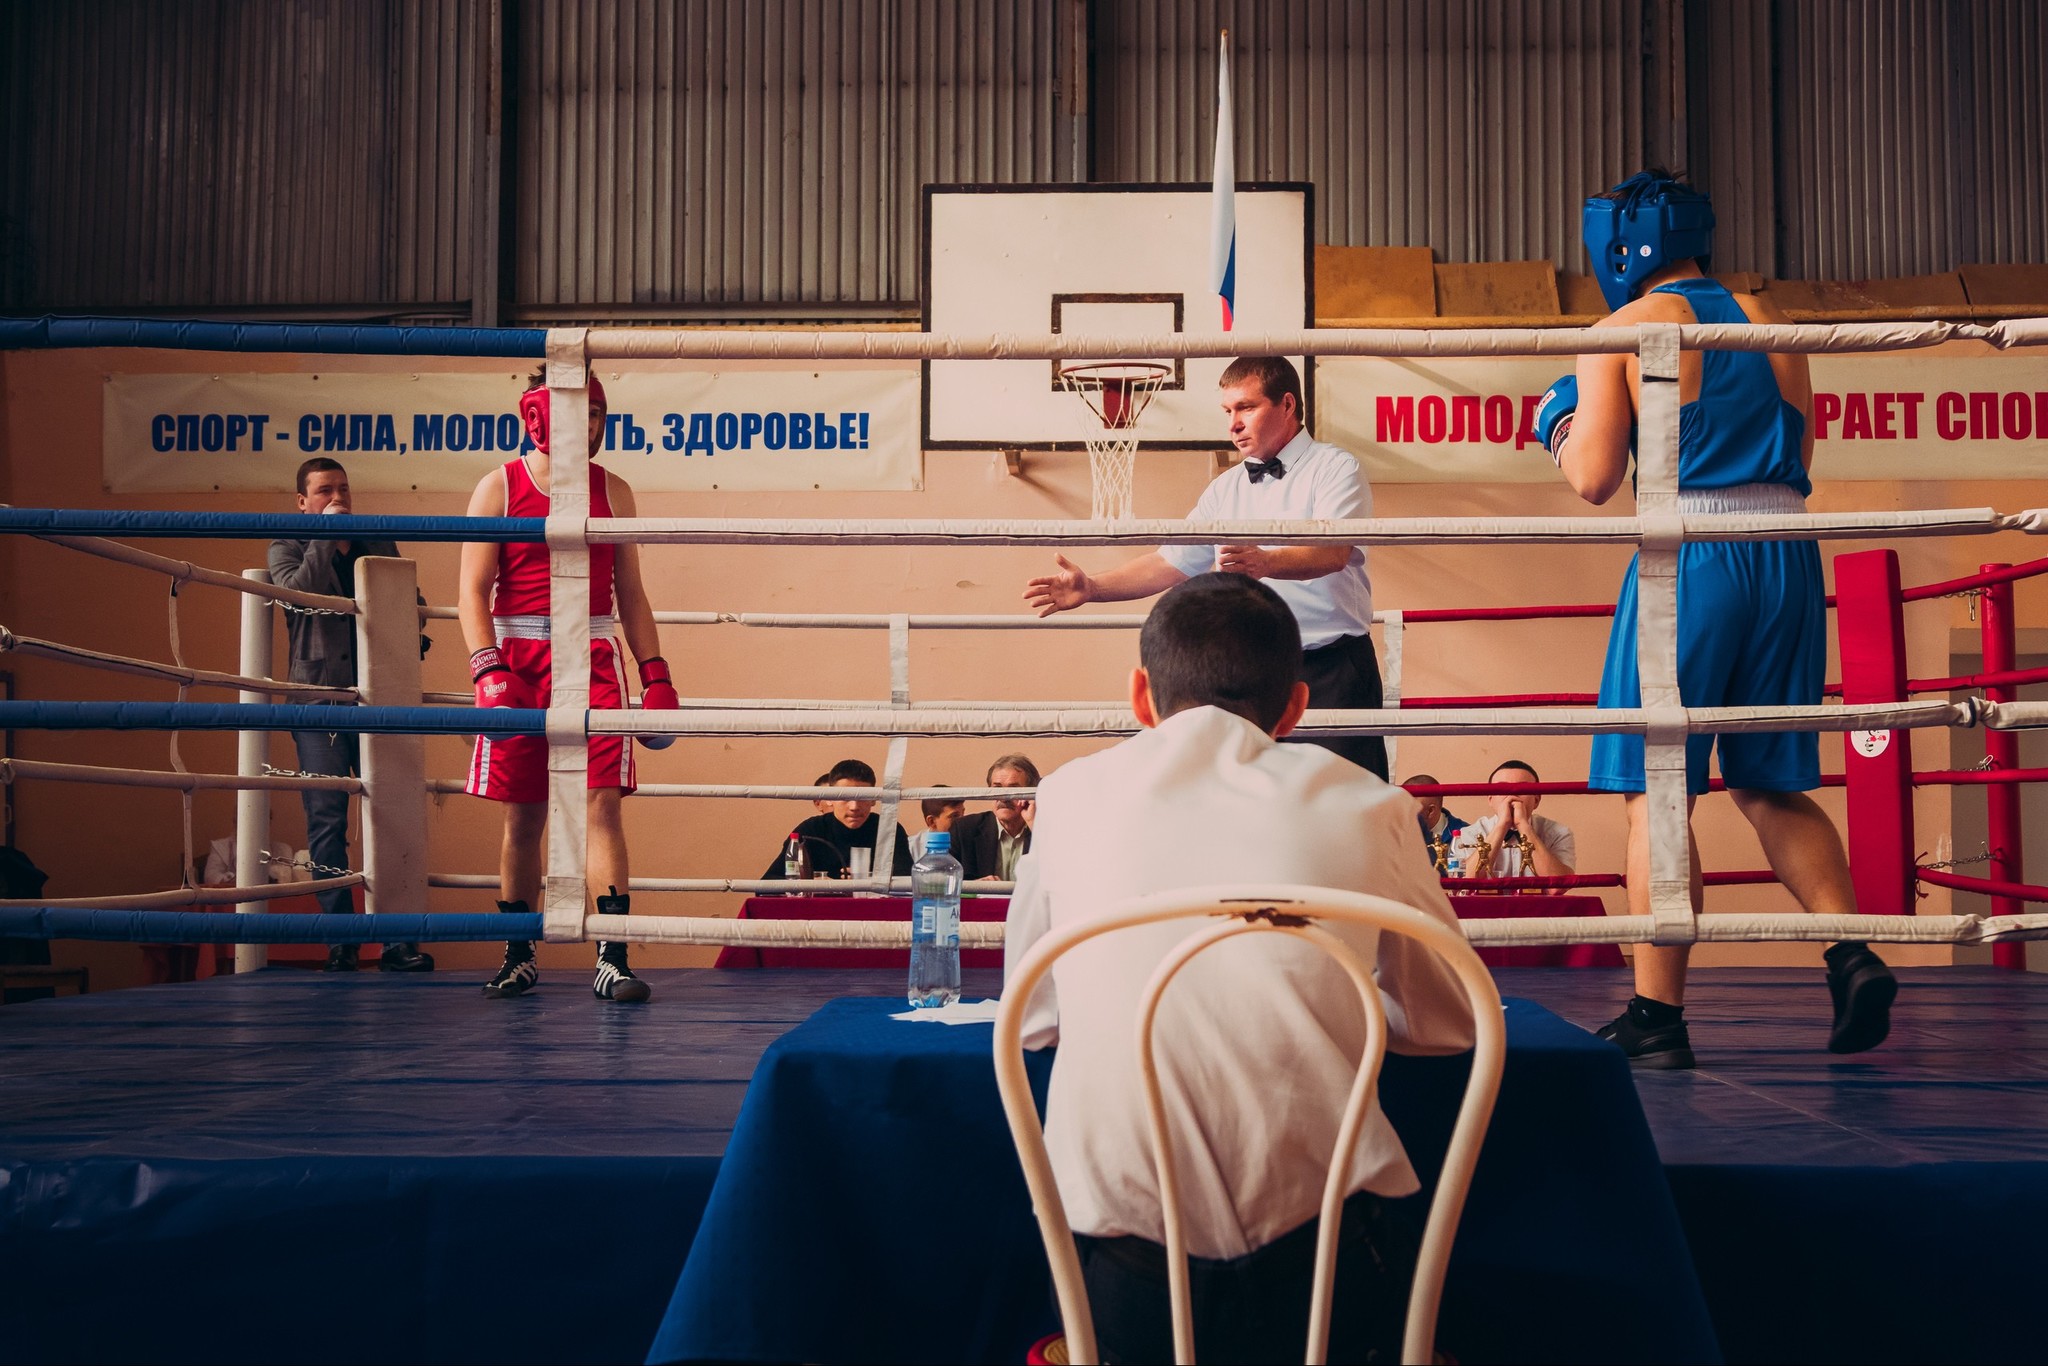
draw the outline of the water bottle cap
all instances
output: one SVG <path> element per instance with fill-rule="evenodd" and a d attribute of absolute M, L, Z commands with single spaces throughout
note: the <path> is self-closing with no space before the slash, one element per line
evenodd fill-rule
<path fill-rule="evenodd" d="M 925 845 L 925 853 L 950 853 L 950 832 L 933 831 L 927 834 Z"/>

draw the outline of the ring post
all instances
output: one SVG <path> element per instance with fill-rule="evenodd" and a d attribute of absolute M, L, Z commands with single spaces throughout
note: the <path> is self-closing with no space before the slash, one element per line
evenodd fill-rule
<path fill-rule="evenodd" d="M 587 538 L 590 475 L 588 377 L 584 329 L 550 329 L 546 341 L 550 447 L 549 514 L 545 524 L 550 567 L 550 619 L 551 693 L 546 722 L 549 803 L 543 900 L 545 938 L 551 942 L 583 939 L 587 896 L 588 713 L 590 686 L 590 557 Z M 614 659 L 622 688 L 626 685 L 624 660 Z"/>
<path fill-rule="evenodd" d="M 362 734 L 365 907 L 370 914 L 422 914 L 426 913 L 428 820 L 423 738 L 419 735 Z M 366 705 L 418 707 L 423 703 L 415 563 L 401 558 L 369 557 L 356 561 L 356 651 L 360 697 Z"/>
<path fill-rule="evenodd" d="M 270 793 L 263 790 L 243 790 L 236 796 L 235 884 L 250 888 L 268 881 L 263 856 L 270 839 Z M 249 678 L 270 678 L 273 665 L 274 632 L 271 601 L 253 594 L 240 594 L 240 673 Z M 246 730 L 238 732 L 237 770 L 238 776 L 260 776 L 265 772 L 270 733 Z M 235 973 L 256 972 L 267 966 L 267 948 L 264 944 L 242 943 L 235 946 Z M 267 704 L 272 700 L 268 694 L 241 690 L 237 698 L 241 704 Z M 242 578 L 266 584 L 271 581 L 267 569 L 244 569 Z M 257 914 L 267 910 L 265 901 L 238 902 L 237 912 Z"/>
<path fill-rule="evenodd" d="M 1637 503 L 1643 534 L 1637 562 L 1638 626 L 1637 648 L 1642 707 L 1649 715 L 1644 747 L 1646 816 L 1649 848 L 1649 905 L 1657 944 L 1693 943 L 1697 933 L 1691 890 L 1690 830 L 1686 788 L 1687 719 L 1677 677 L 1677 574 L 1685 527 L 1678 511 L 1680 332 L 1675 324 L 1645 324 L 1640 330 L 1641 408 L 1639 430 Z"/>
<path fill-rule="evenodd" d="M 2014 783 L 1987 786 L 1986 832 L 1990 854 L 1989 877 L 2011 883 L 2024 883 L 2020 788 Z M 1985 585 L 1978 601 L 1983 670 L 1988 674 L 2016 669 L 2016 640 L 2011 581 Z M 1992 770 L 2019 768 L 2019 736 L 2015 730 L 1986 729 L 1986 756 Z M 2022 942 L 1994 943 L 1991 962 L 1998 967 L 2025 969 L 2027 946 Z M 2020 915 L 2029 910 L 2026 904 L 2012 897 L 1992 896 L 1990 907 L 1992 916 Z M 1984 690 L 1992 702 L 2017 701 L 2017 687 L 2001 684 Z M 2003 564 L 1980 565 L 1980 574 L 2010 567 Z"/>
<path fill-rule="evenodd" d="M 1845 733 L 1844 762 L 1850 866 L 1858 913 L 1903 916 L 1916 913 L 1915 842 L 1910 729 Z M 1894 550 L 1880 549 L 1839 555 L 1835 558 L 1836 624 L 1844 704 L 1899 702 L 1906 698 L 1907 670 L 1899 562 Z M 1994 738 L 2008 733 L 1988 731 Z"/>

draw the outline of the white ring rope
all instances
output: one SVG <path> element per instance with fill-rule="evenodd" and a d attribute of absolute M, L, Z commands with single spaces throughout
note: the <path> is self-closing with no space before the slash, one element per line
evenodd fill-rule
<path fill-rule="evenodd" d="M 589 518 L 587 526 L 590 544 L 782 545 L 803 546 L 1026 546 L 1209 545 L 1252 542 L 1264 545 L 1428 545 L 1577 543 L 1622 544 L 1669 541 L 1866 539 L 1877 535 L 1904 536 L 1982 535 L 2014 530 L 2037 532 L 2048 526 L 2048 509 L 2007 515 L 1986 507 L 1902 512 L 1798 514 L 1675 514 L 1663 517 L 1606 517 L 1382 518 L 1326 520 L 1200 522 L 1183 519 L 1135 519 L 1115 523 L 1066 520 L 891 519 Z"/>
<path fill-rule="evenodd" d="M 1434 357 L 1467 356 L 1492 357 L 1633 353 L 1640 349 L 1644 329 L 1634 326 L 1571 328 L 1423 329 L 1311 329 L 1257 333 L 1173 333 L 1127 336 L 998 333 L 967 337 L 917 332 L 821 332 L 600 327 L 577 331 L 583 355 L 590 359 L 999 361 L 1231 358 L 1247 355 Z M 1968 339 L 2000 348 L 2048 344 L 2048 319 L 2021 319 L 1990 323 L 1666 324 L 1685 348 L 1813 354 L 1915 349 Z"/>
<path fill-rule="evenodd" d="M 79 898 L 0 899 L 0 909 L 78 908 L 83 909 L 162 909 L 195 905 L 223 905 L 280 899 L 357 886 L 366 880 L 360 872 L 341 876 L 307 881 L 240 887 L 189 887 L 167 892 Z"/>
<path fill-rule="evenodd" d="M 321 790 L 361 793 L 364 789 L 361 779 L 350 777 L 263 775 L 234 775 L 148 770 L 78 765 L 19 759 L 0 759 L 0 783 L 11 783 L 21 778 L 164 789 L 257 791 L 266 790 Z M 454 791 L 464 790 L 460 781 L 453 784 Z"/>
<path fill-rule="evenodd" d="M 312 610 L 353 616 L 358 609 L 352 599 L 283 588 L 141 550 L 105 538 L 55 535 L 39 535 L 36 539 L 164 574 L 177 581 L 201 583 Z"/>
<path fill-rule="evenodd" d="M 0 626 L 0 653 L 13 653 L 54 660 L 108 672 L 156 678 L 186 687 L 213 687 L 300 697 L 355 701 L 359 695 L 356 689 L 251 677 L 174 665 L 167 665 L 140 658 L 117 655 L 11 633 Z"/>

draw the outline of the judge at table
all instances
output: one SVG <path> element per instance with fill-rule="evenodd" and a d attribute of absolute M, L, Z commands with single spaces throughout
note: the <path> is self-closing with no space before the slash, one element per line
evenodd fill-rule
<path fill-rule="evenodd" d="M 793 832 L 807 842 L 815 877 L 838 878 L 851 868 L 853 849 L 875 849 L 880 822 L 871 799 L 827 801 L 824 813 L 805 819 Z M 854 758 L 840 761 L 828 772 L 821 786 L 873 788 L 877 778 L 871 766 Z M 892 876 L 909 876 L 912 861 L 907 834 L 900 825 L 896 826 Z M 786 875 L 780 847 L 762 879 L 783 879 Z"/>
<path fill-rule="evenodd" d="M 962 863 L 965 881 L 992 879 L 1013 882 L 1018 859 L 1030 851 L 1035 813 L 1032 798 L 996 799 L 992 811 L 962 816 L 952 830 L 952 855 Z M 1039 770 L 1027 756 L 1017 753 L 1000 756 L 990 766 L 984 778 L 989 787 L 1035 788 L 1040 780 Z"/>
<path fill-rule="evenodd" d="M 1279 744 L 1307 707 L 1298 628 L 1285 602 L 1265 584 L 1238 574 L 1197 574 L 1164 595 L 1144 624 L 1130 701 L 1145 730 L 1108 750 L 1068 763 L 1041 784 L 1033 852 L 1021 861 L 1004 944 L 1011 965 L 1046 933 L 1103 916 L 1140 894 L 1232 883 L 1305 884 L 1380 894 L 1454 926 L 1454 914 L 1416 837 L 1418 805 L 1408 794 L 1318 746 Z M 1296 940 L 1262 936 L 1219 944 L 1185 967 L 1161 1005 L 1158 1059 L 1178 1155 L 1187 1250 L 1198 1259 L 1192 1299 L 1198 1360 L 1281 1360 L 1303 1356 L 1318 1207 L 1343 1108 L 1363 1047 L 1363 1015 L 1345 971 L 1319 950 Z M 1105 1360 L 1173 1359 L 1159 1196 L 1133 1042 L 1136 1001 L 1153 971 L 1178 942 L 1208 927 L 1197 920 L 1120 931 L 1063 957 L 1026 1013 L 1026 1047 L 1057 1045 L 1047 1108 L 1047 1146 L 1079 1250 Z M 1329 1359 L 1397 1360 L 1416 1233 L 1392 1203 L 1420 1187 L 1400 1140 L 1375 1104 L 1348 1172 Z M 1395 1052 L 1448 1053 L 1471 1047 L 1470 1014 L 1451 970 L 1411 941 L 1332 923 L 1329 928 L 1376 965 Z"/>

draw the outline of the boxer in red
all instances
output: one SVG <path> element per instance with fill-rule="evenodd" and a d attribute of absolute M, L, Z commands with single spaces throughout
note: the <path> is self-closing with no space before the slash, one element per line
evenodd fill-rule
<path fill-rule="evenodd" d="M 477 706 L 547 707 L 551 691 L 549 551 L 544 544 L 465 543 L 461 551 L 459 613 L 468 646 Z M 597 709 L 627 706 L 617 636 L 621 632 L 638 663 L 644 709 L 674 709 L 678 703 L 641 576 L 638 546 L 590 546 L 589 598 L 591 662 L 590 706 Z M 524 914 L 540 898 L 547 804 L 547 742 L 542 735 L 479 736 L 476 740 L 466 791 L 505 804 L 499 910 Z M 632 749 L 626 737 L 606 736 L 588 741 L 587 882 L 610 893 L 594 898 L 600 914 L 629 914 L 628 863 L 620 800 L 636 788 Z M 549 510 L 549 395 L 542 372 L 534 375 L 518 407 L 533 450 L 484 476 L 467 507 L 471 517 L 547 517 Z M 646 1002 L 651 989 L 630 971 L 625 942 L 600 942 L 593 989 L 599 998 L 623 1002 Z M 512 941 L 497 975 L 482 988 L 486 998 L 515 997 L 538 985 L 538 971 L 531 942 Z M 591 464 L 589 516 L 635 516 L 633 494 L 623 479 Z M 604 391 L 594 376 L 589 383 L 589 450 L 601 451 L 606 415 Z"/>

